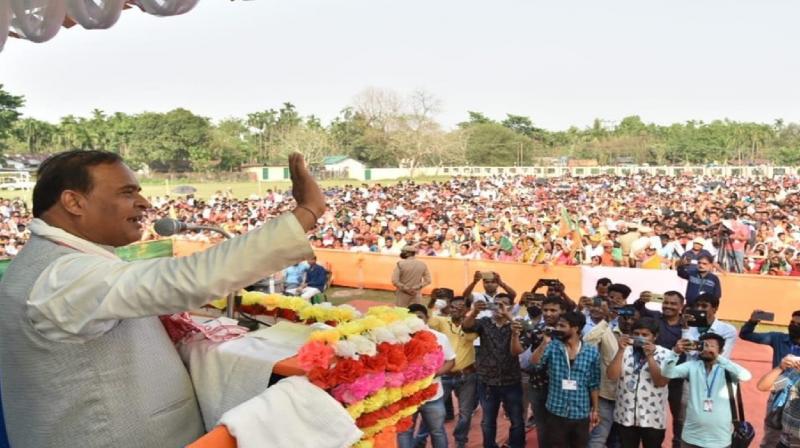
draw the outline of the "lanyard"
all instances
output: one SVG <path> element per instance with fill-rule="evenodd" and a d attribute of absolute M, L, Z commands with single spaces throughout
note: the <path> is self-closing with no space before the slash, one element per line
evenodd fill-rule
<path fill-rule="evenodd" d="M 635 351 L 632 353 L 633 357 L 633 363 L 634 371 L 633 373 L 638 375 L 639 373 L 647 362 L 647 357 L 645 356 L 640 355 L 636 352 Z M 638 359 L 640 362 L 636 363 Z"/>
<path fill-rule="evenodd" d="M 570 380 L 571 378 L 571 366 L 567 348 L 566 344 L 562 344 L 567 366 L 567 371 L 568 375 L 567 379 Z M 576 360 L 577 362 L 577 357 L 581 350 L 582 346 L 582 342 L 579 341 L 578 349 L 576 353 Z"/>
<path fill-rule="evenodd" d="M 706 376 L 707 395 L 707 399 L 711 399 L 712 389 L 719 370 L 719 365 L 716 365 L 713 372 L 711 381 L 710 385 Z"/>

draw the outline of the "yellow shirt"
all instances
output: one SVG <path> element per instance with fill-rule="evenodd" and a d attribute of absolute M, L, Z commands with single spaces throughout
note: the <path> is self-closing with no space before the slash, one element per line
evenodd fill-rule
<path fill-rule="evenodd" d="M 429 318 L 428 325 L 431 329 L 438 331 L 446 335 L 456 354 L 455 364 L 451 371 L 458 372 L 474 364 L 475 360 L 475 349 L 473 344 L 474 340 L 478 337 L 478 333 L 466 333 L 462 330 L 460 325 L 454 324 L 449 317 L 434 316 Z"/>

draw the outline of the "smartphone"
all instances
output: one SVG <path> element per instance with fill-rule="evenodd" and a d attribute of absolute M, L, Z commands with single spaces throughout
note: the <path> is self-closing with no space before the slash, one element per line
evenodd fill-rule
<path fill-rule="evenodd" d="M 774 321 L 775 317 L 775 313 L 771 312 L 760 311 L 760 312 L 755 313 L 753 317 L 757 320 L 762 321 L 767 321 L 769 322 Z"/>
<path fill-rule="evenodd" d="M 634 307 L 629 305 L 626 305 L 626 306 L 614 308 L 615 311 L 619 317 L 632 317 L 635 315 L 635 311 L 636 311 Z"/>
<path fill-rule="evenodd" d="M 636 347 L 642 347 L 648 342 L 646 338 L 639 336 L 634 336 L 633 338 L 632 336 L 633 346 Z"/>
<path fill-rule="evenodd" d="M 702 349 L 702 343 L 698 341 L 689 341 L 685 349 L 688 351 L 701 351 Z"/>
<path fill-rule="evenodd" d="M 498 305 L 495 303 L 487 302 L 486 305 L 486 310 L 493 311 L 497 310 L 498 309 Z"/>
<path fill-rule="evenodd" d="M 705 327 L 709 326 L 707 319 L 707 314 L 705 311 L 693 310 L 689 310 L 687 314 L 694 316 L 694 320 L 688 323 L 689 326 L 694 327 Z"/>
<path fill-rule="evenodd" d="M 556 279 L 542 279 L 543 284 L 549 287 L 556 287 L 561 283 Z"/>
<path fill-rule="evenodd" d="M 554 339 L 560 339 L 562 338 L 564 333 L 560 330 L 555 329 L 550 327 L 547 327 L 544 332 L 544 334 Z"/>
<path fill-rule="evenodd" d="M 603 302 L 602 298 L 598 296 L 595 296 L 592 300 L 593 307 L 594 306 L 598 307 L 602 306 Z"/>

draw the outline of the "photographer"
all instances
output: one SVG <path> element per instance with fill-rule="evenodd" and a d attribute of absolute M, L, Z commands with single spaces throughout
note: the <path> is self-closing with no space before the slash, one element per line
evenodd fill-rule
<path fill-rule="evenodd" d="M 767 411 L 764 428 L 764 434 L 760 448 L 788 448 L 800 445 L 800 419 L 796 412 L 800 409 L 798 402 L 800 395 L 798 388 L 800 381 L 800 358 L 790 354 L 781 359 L 780 363 L 760 379 L 757 385 L 757 390 L 771 393 L 767 402 Z M 784 413 L 789 418 L 785 420 Z"/>
<path fill-rule="evenodd" d="M 732 418 L 726 383 L 726 371 L 734 382 L 747 381 L 751 378 L 750 372 L 719 354 L 728 349 L 725 339 L 716 333 L 706 333 L 700 337 L 701 347 L 695 346 L 696 342 L 687 340 L 680 340 L 674 349 L 662 366 L 662 375 L 668 378 L 685 378 L 688 383 L 687 404 L 686 416 L 681 438 L 683 448 L 725 448 L 731 446 Z M 688 361 L 680 365 L 676 365 L 679 356 L 689 350 L 700 350 L 699 359 Z"/>
<path fill-rule="evenodd" d="M 737 337 L 737 332 L 735 327 L 716 318 L 716 314 L 719 306 L 719 300 L 713 296 L 708 294 L 704 294 L 697 297 L 694 307 L 684 314 L 683 321 L 682 339 L 697 341 L 701 339 L 704 334 L 711 333 L 718 335 L 725 340 L 724 349 L 721 353 L 722 357 L 729 359 L 732 354 Z M 690 354 L 690 358 L 695 356 Z"/>
<path fill-rule="evenodd" d="M 772 364 L 773 368 L 779 367 L 784 359 L 789 355 L 800 356 L 800 310 L 796 311 L 792 313 L 792 319 L 788 327 L 788 333 L 778 332 L 769 332 L 757 333 L 754 331 L 756 327 L 760 322 L 759 318 L 764 312 L 760 310 L 754 310 L 750 318 L 742 327 L 738 335 L 744 340 L 764 345 L 768 345 L 772 347 L 773 353 Z M 780 431 L 769 426 L 765 419 L 762 447 L 774 447 L 777 443 L 780 436 Z M 772 400 L 768 401 L 768 409 L 767 416 L 769 413 L 769 407 Z"/>
<path fill-rule="evenodd" d="M 510 448 L 523 448 L 525 444 L 525 431 L 524 427 L 520 365 L 517 356 L 523 352 L 520 339 L 523 324 L 514 321 L 510 313 L 511 301 L 508 297 L 497 297 L 496 303 L 491 304 L 484 300 L 476 300 L 463 322 L 462 327 L 464 331 L 478 334 L 481 339 L 481 348 L 476 353 L 476 364 L 479 381 L 478 387 L 483 411 L 482 429 L 484 446 L 488 448 L 496 446 L 497 418 L 501 402 L 511 422 L 509 437 Z M 491 308 L 491 317 L 478 317 L 480 313 Z"/>
<path fill-rule="evenodd" d="M 600 371 L 599 410 L 600 422 L 591 432 L 588 448 L 600 448 L 605 447 L 612 429 L 614 419 L 613 417 L 616 397 L 617 381 L 607 376 L 606 371 L 619 349 L 617 337 L 608 323 L 613 315 L 610 309 L 608 300 L 601 297 L 595 297 L 592 304 L 589 308 L 590 318 L 595 325 L 583 338 L 584 343 L 597 346 L 600 354 Z"/>
<path fill-rule="evenodd" d="M 623 448 L 638 448 L 641 442 L 644 448 L 660 448 L 665 437 L 666 419 L 666 407 L 668 395 L 667 386 L 670 381 L 661 374 L 660 364 L 667 359 L 669 350 L 654 343 L 659 332 L 659 324 L 654 319 L 645 317 L 633 323 L 631 336 L 621 335 L 619 341 L 619 348 L 607 370 L 608 378 L 618 382 L 615 399 L 614 420 L 618 425 Z"/>
<path fill-rule="evenodd" d="M 561 298 L 569 309 L 567 310 L 574 310 L 578 305 L 567 295 L 565 285 L 560 280 L 554 279 L 539 279 L 530 292 L 537 293 L 542 287 L 547 287 L 546 296 L 557 296 Z"/>
<path fill-rule="evenodd" d="M 546 405 L 548 390 L 548 375 L 546 369 L 536 368 L 531 364 L 531 354 L 544 343 L 546 335 L 555 328 L 562 315 L 567 312 L 566 304 L 558 296 L 549 296 L 539 305 L 533 305 L 541 307 L 541 319 L 533 328 L 526 332 L 521 341 L 526 350 L 520 357 L 521 367 L 529 371 L 528 397 L 531 404 L 538 437 L 539 448 L 546 448 L 550 445 L 547 442 L 547 410 Z M 529 314 L 537 311 L 529 309 Z"/>
<path fill-rule="evenodd" d="M 476 271 L 473 277 L 473 281 L 466 287 L 462 294 L 464 298 L 471 297 L 473 301 L 477 301 L 484 300 L 489 303 L 494 303 L 496 298 L 499 293 L 498 288 L 502 288 L 508 295 L 511 299 L 512 305 L 517 295 L 516 291 L 502 280 L 499 274 L 492 272 L 486 272 Z M 473 293 L 474 289 L 481 280 L 483 284 L 484 293 Z"/>
<path fill-rule="evenodd" d="M 713 265 L 713 258 L 709 255 L 702 255 L 697 260 L 695 264 L 686 257 L 682 258 L 678 265 L 677 273 L 679 277 L 688 281 L 685 297 L 687 305 L 692 306 L 700 294 L 709 294 L 719 300 L 721 297 L 721 284 L 718 277 L 710 271 Z"/>
<path fill-rule="evenodd" d="M 642 316 L 655 319 L 659 326 L 659 330 L 655 341 L 657 345 L 671 351 L 682 337 L 682 330 L 683 326 L 681 314 L 684 306 L 684 298 L 682 294 L 676 291 L 668 291 L 663 294 L 662 311 L 660 312 L 647 309 L 645 305 L 649 301 L 642 297 L 633 304 Z M 672 448 L 680 447 L 680 437 L 683 421 L 682 417 L 683 409 L 681 405 L 684 381 L 680 379 L 672 379 L 669 384 L 669 396 L 668 400 L 673 421 L 673 441 Z"/>
<path fill-rule="evenodd" d="M 578 311 L 569 311 L 560 318 L 556 328 L 532 354 L 531 361 L 536 367 L 546 369 L 549 381 L 546 407 L 548 411 L 548 446 L 556 448 L 586 448 L 590 431 L 599 424 L 599 405 L 600 367 L 599 353 L 596 346 L 581 343 L 580 334 L 586 317 Z"/>
<path fill-rule="evenodd" d="M 442 384 L 445 395 L 455 392 L 458 404 L 458 419 L 453 432 L 457 447 L 463 447 L 467 445 L 472 416 L 477 404 L 477 384 L 478 380 L 475 365 L 475 348 L 473 343 L 477 335 L 473 333 L 465 333 L 462 329 L 462 324 L 467 312 L 467 304 L 463 297 L 457 296 L 450 300 L 448 307 L 450 316 L 444 317 L 431 316 L 428 321 L 429 327 L 446 335 L 456 354 L 455 363 L 451 371 L 442 376 Z"/>

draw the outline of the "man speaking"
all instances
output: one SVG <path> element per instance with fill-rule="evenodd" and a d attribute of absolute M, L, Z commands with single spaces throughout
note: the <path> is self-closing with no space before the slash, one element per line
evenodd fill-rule
<path fill-rule="evenodd" d="M 55 155 L 41 164 L 33 194 L 34 221 L 30 224 L 31 239 L 9 266 L 0 285 L 0 384 L 10 444 L 15 448 L 183 447 L 205 432 L 190 378 L 157 316 L 197 308 L 211 300 L 256 282 L 274 272 L 314 255 L 305 235 L 325 209 L 324 197 L 297 153 L 288 158 L 297 206 L 294 211 L 267 222 L 263 227 L 188 257 L 125 262 L 116 257 L 112 249 L 140 240 L 144 213 L 149 206 L 133 173 L 116 154 L 98 151 L 71 151 Z"/>

